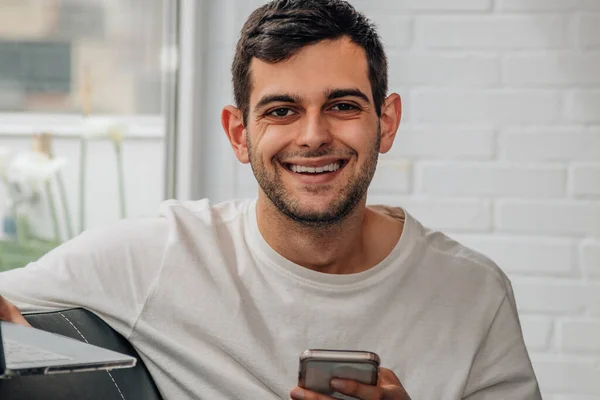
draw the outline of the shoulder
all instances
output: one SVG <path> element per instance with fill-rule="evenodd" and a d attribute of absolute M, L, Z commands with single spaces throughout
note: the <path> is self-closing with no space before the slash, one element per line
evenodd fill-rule
<path fill-rule="evenodd" d="M 55 253 L 78 253 L 115 255 L 126 252 L 161 250 L 170 242 L 177 241 L 182 235 L 191 236 L 202 233 L 202 228 L 211 229 L 225 221 L 233 219 L 242 214 L 246 203 L 242 201 L 234 201 L 211 205 L 208 200 L 182 202 L 174 200 L 169 200 L 160 204 L 158 214 L 124 219 L 88 229 L 56 249 Z"/>
<path fill-rule="evenodd" d="M 196 201 L 185 201 L 169 200 L 162 203 L 159 209 L 159 214 L 169 225 L 187 225 L 204 226 L 211 228 L 237 220 L 244 216 L 253 202 L 254 201 L 250 199 L 231 200 L 213 204 L 207 199 L 203 199 Z"/>
<path fill-rule="evenodd" d="M 502 299 L 510 290 L 511 282 L 503 271 L 495 262 L 485 255 L 460 243 L 456 240 L 439 231 L 425 227 L 407 213 L 407 219 L 412 227 L 412 234 L 415 235 L 416 247 L 421 254 L 421 261 L 420 266 L 437 278 L 449 285 L 474 295 L 478 294 L 487 296 L 495 294 Z"/>
<path fill-rule="evenodd" d="M 45 255 L 40 261 L 46 263 L 62 263 L 66 260 L 74 260 L 88 264 L 92 263 L 92 261 L 107 262 L 121 261 L 132 257 L 138 259 L 141 255 L 156 256 L 160 254 L 165 246 L 170 229 L 168 221 L 160 216 L 130 218 L 111 222 L 98 226 L 89 228 Z"/>

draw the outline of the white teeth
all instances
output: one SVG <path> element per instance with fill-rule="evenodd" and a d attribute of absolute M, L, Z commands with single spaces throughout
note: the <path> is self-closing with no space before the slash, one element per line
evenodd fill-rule
<path fill-rule="evenodd" d="M 336 162 L 320 167 L 309 167 L 298 165 L 290 164 L 290 168 L 293 172 L 300 173 L 314 173 L 333 172 L 338 170 L 341 166 L 341 162 Z"/>

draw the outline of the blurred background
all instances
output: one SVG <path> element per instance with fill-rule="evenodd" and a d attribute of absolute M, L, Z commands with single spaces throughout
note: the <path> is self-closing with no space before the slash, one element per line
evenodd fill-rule
<path fill-rule="evenodd" d="M 23 265 L 85 229 L 125 216 L 154 213 L 157 205 L 165 196 L 165 156 L 167 119 L 170 73 L 169 52 L 176 43 L 169 34 L 175 24 L 172 9 L 175 3 L 158 0 L 0 0 L 0 216 L 2 220 L 2 239 L 0 243 L 0 270 Z"/>
<path fill-rule="evenodd" d="M 382 156 L 368 202 L 401 205 L 428 226 L 439 229 L 496 261 L 513 282 L 524 333 L 545 400 L 600 400 L 600 0 L 353 0 L 378 26 L 390 60 L 390 89 L 403 96 L 404 116 L 393 150 Z M 0 245 L 0 270 L 21 266 L 83 230 L 123 217 L 154 214 L 163 198 L 224 200 L 256 195 L 256 185 L 250 169 L 236 161 L 220 125 L 220 109 L 233 101 L 229 70 L 239 30 L 248 14 L 264 1 L 231 0 L 0 0 L 0 215 L 4 219 Z"/>

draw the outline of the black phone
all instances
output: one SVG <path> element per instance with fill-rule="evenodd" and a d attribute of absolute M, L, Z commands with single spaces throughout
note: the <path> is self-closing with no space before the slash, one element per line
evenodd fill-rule
<path fill-rule="evenodd" d="M 298 386 L 318 393 L 325 394 L 340 399 L 351 399 L 351 398 L 335 391 L 330 385 L 330 381 L 334 378 L 338 378 L 354 380 L 369 385 L 376 385 L 378 381 L 378 376 L 380 361 L 380 357 L 375 353 L 367 351 L 310 349 L 305 351 L 300 355 L 299 378 Z"/>

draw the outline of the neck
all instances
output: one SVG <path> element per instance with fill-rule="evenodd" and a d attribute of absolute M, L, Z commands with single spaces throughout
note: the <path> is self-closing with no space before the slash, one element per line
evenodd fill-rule
<path fill-rule="evenodd" d="M 373 266 L 372 254 L 368 251 L 367 238 L 372 233 L 373 217 L 373 212 L 365 207 L 366 198 L 362 200 L 349 214 L 335 224 L 326 226 L 306 225 L 295 221 L 281 212 L 266 196 L 260 196 L 257 205 L 257 217 L 258 227 L 265 240 L 274 250 L 287 259 L 306 268 L 326 273 L 341 274 L 356 273 L 367 269 Z"/>

